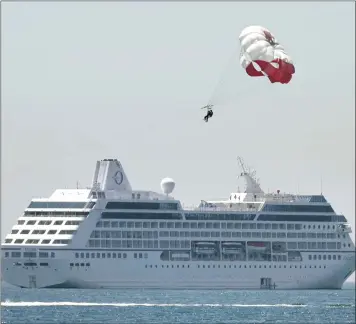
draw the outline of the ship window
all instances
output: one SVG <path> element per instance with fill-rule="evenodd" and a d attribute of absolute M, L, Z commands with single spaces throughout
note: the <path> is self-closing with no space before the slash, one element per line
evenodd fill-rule
<path fill-rule="evenodd" d="M 11 243 L 13 239 L 5 239 L 5 243 Z"/>
<path fill-rule="evenodd" d="M 33 225 L 37 222 L 34 220 L 30 220 L 26 222 L 28 223 L 25 225 Z"/>
<path fill-rule="evenodd" d="M 36 235 L 34 234 L 44 234 L 45 232 L 45 230 L 33 230 L 32 233 L 32 234 Z"/>
<path fill-rule="evenodd" d="M 118 226 L 118 222 L 116 221 L 112 221 L 111 224 L 112 229 L 113 228 L 117 228 Z"/>
<path fill-rule="evenodd" d="M 341 260 L 341 256 L 339 254 L 338 256 L 338 260 Z"/>
<path fill-rule="evenodd" d="M 48 258 L 49 256 L 48 252 L 39 252 L 39 258 Z"/>
<path fill-rule="evenodd" d="M 276 205 L 268 204 L 264 206 L 263 211 L 274 212 L 300 212 L 325 213 L 329 212 L 332 213 L 334 212 L 333 208 L 329 205 L 328 206 L 318 205 L 294 205 L 280 204 Z"/>
<path fill-rule="evenodd" d="M 190 224 L 190 228 L 195 229 L 197 228 L 197 223 L 193 223 L 195 222 L 191 223 Z"/>
<path fill-rule="evenodd" d="M 38 225 L 50 225 L 52 222 L 53 221 L 39 221 Z"/>
<path fill-rule="evenodd" d="M 327 248 L 330 249 L 336 249 L 336 242 L 328 242 L 327 244 Z"/>
<path fill-rule="evenodd" d="M 123 258 L 127 258 L 127 254 L 125 253 L 123 253 Z"/>
<path fill-rule="evenodd" d="M 20 225 L 22 225 L 26 222 L 23 220 L 18 220 L 17 224 Z"/>
<path fill-rule="evenodd" d="M 57 230 L 49 230 L 47 234 L 51 235 L 52 234 L 56 234 Z"/>
<path fill-rule="evenodd" d="M 67 235 L 71 234 L 75 234 L 76 232 L 76 230 L 62 230 L 58 233 L 61 234 L 67 234 Z"/>
<path fill-rule="evenodd" d="M 37 266 L 37 263 L 33 262 L 26 262 L 28 263 L 24 263 L 25 268 L 27 266 L 28 268 L 28 266 L 32 267 Z"/>
<path fill-rule="evenodd" d="M 142 226 L 142 222 L 135 222 L 134 225 L 135 228 L 141 228 Z"/>
<path fill-rule="evenodd" d="M 184 222 L 183 224 L 183 228 L 186 229 L 190 228 L 189 227 L 189 223 L 188 222 Z"/>
<path fill-rule="evenodd" d="M 86 267 L 89 267 L 90 265 L 90 263 L 86 263 Z"/>
<path fill-rule="evenodd" d="M 37 254 L 36 256 L 36 252 L 24 252 L 23 254 L 24 258 L 36 258 Z"/>
<path fill-rule="evenodd" d="M 26 242 L 26 244 L 36 244 L 40 241 L 37 239 L 28 239 Z"/>
<path fill-rule="evenodd" d="M 81 222 L 82 221 L 66 221 L 65 225 L 79 225 Z M 62 221 L 56 221 L 54 225 L 58 225 L 62 224 L 64 222 Z M 57 222 L 61 222 L 58 224 L 57 223 Z"/>
<path fill-rule="evenodd" d="M 336 215 L 331 216 L 321 215 L 322 216 L 316 215 L 304 215 L 302 214 L 298 215 L 268 214 L 262 214 L 258 217 L 258 221 L 278 221 L 299 222 L 332 222 L 330 221 L 346 222 L 346 218 L 343 216 L 334 216 Z M 310 230 L 311 226 L 311 225 L 307 226 Z M 315 229 L 315 224 L 314 227 Z"/>
<path fill-rule="evenodd" d="M 296 238 L 297 237 L 297 233 L 289 233 L 291 232 L 287 233 L 287 237 L 290 238 Z"/>
<path fill-rule="evenodd" d="M 54 225 L 62 225 L 63 221 L 59 220 L 60 221 L 56 221 L 55 220 Z M 66 224 L 69 222 L 71 221 L 67 221 Z M 68 223 L 68 225 L 69 225 L 69 224 Z"/>
<path fill-rule="evenodd" d="M 35 208 L 39 209 L 50 208 L 54 208 L 56 209 L 61 208 L 70 209 L 75 208 L 79 208 L 81 209 L 85 207 L 90 208 L 92 208 L 95 204 L 95 202 L 90 202 L 87 207 L 87 202 L 60 202 L 46 201 L 44 202 L 40 201 L 34 202 L 36 201 L 32 201 L 28 207 L 29 208 Z"/>
<path fill-rule="evenodd" d="M 20 234 L 29 234 L 30 230 L 22 230 Z"/>
<path fill-rule="evenodd" d="M 53 244 L 65 244 L 66 245 L 70 243 L 70 240 L 63 240 L 57 239 L 59 240 L 55 240 L 54 239 Z"/>
<path fill-rule="evenodd" d="M 333 260 L 336 260 L 336 255 L 333 255 Z"/>
<path fill-rule="evenodd" d="M 41 241 L 41 244 L 49 244 L 50 242 L 50 240 L 46 239 L 45 239 Z"/>
<path fill-rule="evenodd" d="M 212 229 L 213 228 L 213 224 L 209 222 L 210 223 L 206 223 L 206 228 L 208 229 Z"/>

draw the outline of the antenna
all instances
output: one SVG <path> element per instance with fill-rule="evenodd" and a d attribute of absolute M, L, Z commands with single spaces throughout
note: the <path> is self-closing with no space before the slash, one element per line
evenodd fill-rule
<path fill-rule="evenodd" d="M 247 173 L 246 168 L 246 167 L 242 158 L 238 156 L 237 159 L 241 169 L 242 169 L 243 173 Z"/>

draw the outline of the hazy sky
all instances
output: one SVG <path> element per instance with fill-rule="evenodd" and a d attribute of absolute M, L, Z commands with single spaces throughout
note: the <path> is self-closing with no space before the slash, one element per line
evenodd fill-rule
<path fill-rule="evenodd" d="M 353 2 L 244 3 L 232 2 L 100 3 L 3 3 L 2 8 L 2 215 L 2 236 L 7 233 L 33 197 L 48 196 L 57 188 L 75 187 L 77 179 L 83 187 L 90 185 L 96 159 L 117 158 L 122 162 L 133 188 L 159 190 L 160 179 L 169 175 L 177 182 L 174 196 L 188 204 L 215 197 L 226 197 L 236 189 L 237 155 L 241 155 L 256 170 L 264 190 L 298 191 L 305 194 L 319 194 L 323 182 L 323 192 L 338 212 L 346 215 L 355 232 L 355 113 L 355 11 Z M 227 74 L 221 74 L 228 60 L 238 47 L 238 35 L 245 26 L 260 24 L 271 30 L 293 58 L 297 72 L 289 85 L 270 84 L 267 79 L 250 78 L 238 64 L 238 53 Z M 213 119 L 207 124 L 202 121 L 203 111 L 198 108 L 207 103 L 222 75 L 224 81 L 217 93 L 226 104 L 217 106 Z"/>

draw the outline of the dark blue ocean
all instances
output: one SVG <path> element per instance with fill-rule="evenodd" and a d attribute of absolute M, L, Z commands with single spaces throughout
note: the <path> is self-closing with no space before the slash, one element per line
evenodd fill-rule
<path fill-rule="evenodd" d="M 155 290 L 111 290 L 29 289 L 21 289 L 3 285 L 1 293 L 1 323 L 15 324 L 22 323 L 30 324 L 37 323 L 133 323 L 270 323 L 355 323 L 355 293 L 354 286 L 350 285 L 347 289 L 340 290 L 308 291 L 237 291 Z"/>

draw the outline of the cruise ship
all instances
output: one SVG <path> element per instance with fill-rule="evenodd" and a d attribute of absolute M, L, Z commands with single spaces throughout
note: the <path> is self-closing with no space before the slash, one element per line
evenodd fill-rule
<path fill-rule="evenodd" d="M 263 193 L 254 172 L 246 167 L 242 159 L 238 158 L 241 170 L 239 178 L 244 181 L 244 187 L 232 193 L 224 199 L 202 200 L 196 206 L 188 208 L 171 196 L 176 184 L 171 178 L 164 178 L 161 183 L 162 193 L 150 191 L 133 190 L 120 161 L 116 159 L 105 159 L 97 162 L 91 187 L 86 189 L 58 189 L 48 198 L 33 199 L 18 220 L 2 244 L 1 268 L 3 281 L 24 288 L 117 288 L 194 289 L 339 289 L 355 269 L 355 248 L 350 236 L 351 228 L 344 215 L 337 214 L 323 195 L 298 195 L 279 192 Z"/>

